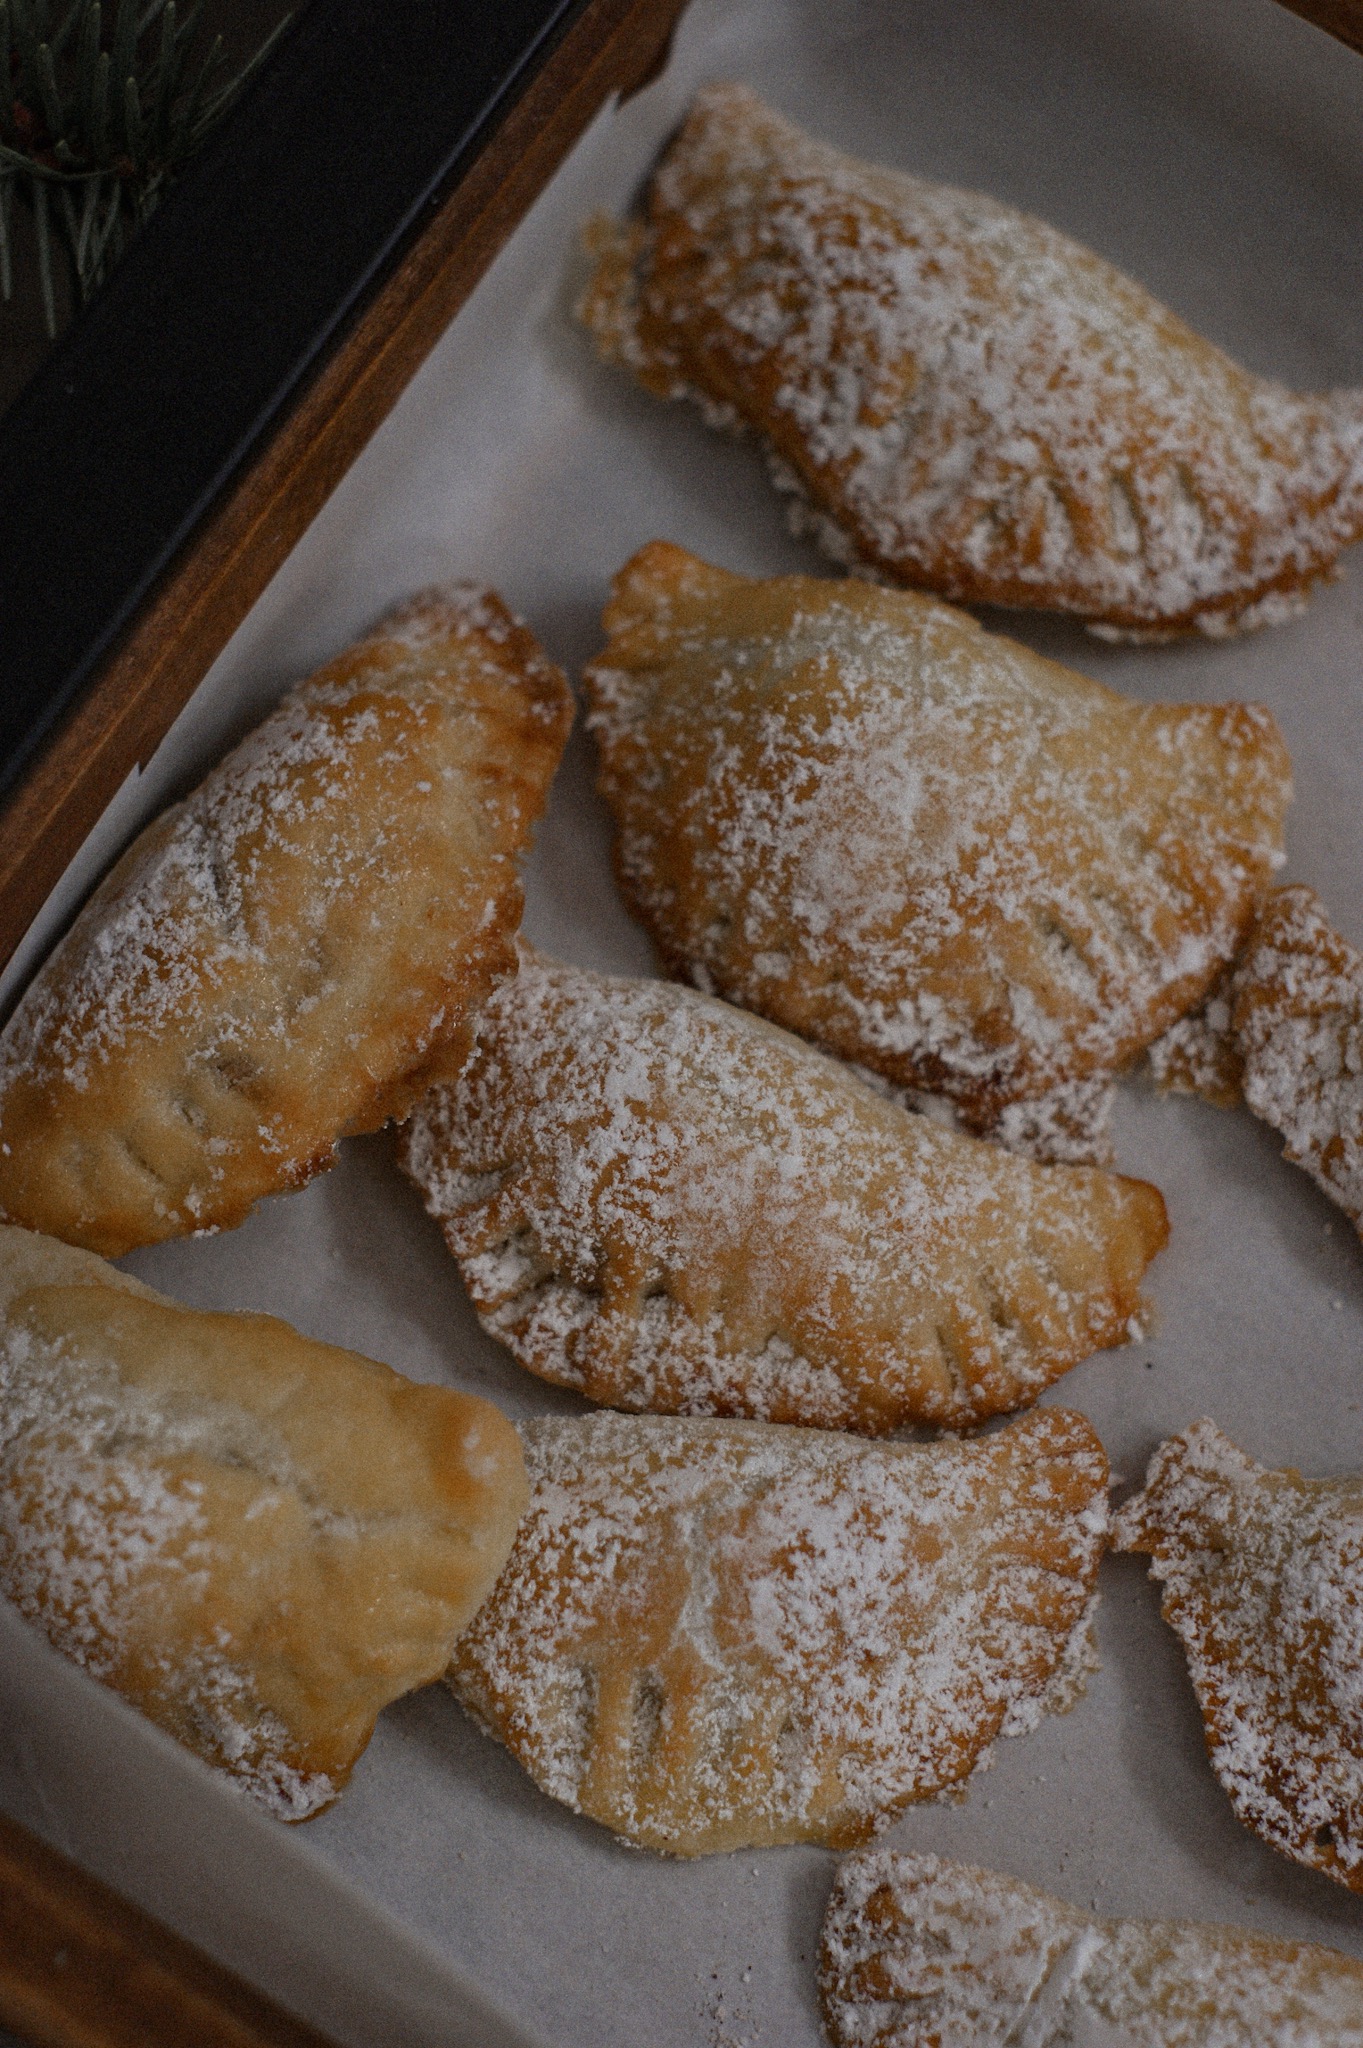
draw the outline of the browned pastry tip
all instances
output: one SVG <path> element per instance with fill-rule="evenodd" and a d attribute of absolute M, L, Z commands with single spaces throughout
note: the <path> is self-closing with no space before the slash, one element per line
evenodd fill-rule
<path fill-rule="evenodd" d="M 515 966 L 513 939 L 522 912 L 518 864 L 565 742 L 572 706 L 565 681 L 493 593 L 465 588 L 417 597 L 291 695 L 181 803 L 154 821 L 126 852 L 26 993 L 0 1040 L 0 1214 L 110 1256 L 159 1239 L 239 1224 L 261 1196 L 298 1186 L 333 1160 L 336 1140 L 403 1114 L 483 996 Z"/>
<path fill-rule="evenodd" d="M 1110 264 L 1053 228 L 1002 203 L 855 160 L 807 136 L 740 84 L 706 86 L 659 164 L 637 221 L 592 224 L 596 269 L 580 310 L 603 355 L 628 367 L 656 395 L 694 398 L 713 424 L 751 428 L 766 441 L 776 483 L 795 494 L 797 530 L 812 530 L 834 555 L 965 602 L 1066 610 L 1117 637 L 1218 636 L 1291 617 L 1363 531 L 1363 389 L 1302 396 L 1245 371 Z"/>

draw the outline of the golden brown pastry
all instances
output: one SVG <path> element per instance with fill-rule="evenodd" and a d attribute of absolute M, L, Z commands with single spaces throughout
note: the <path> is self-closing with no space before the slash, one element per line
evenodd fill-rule
<path fill-rule="evenodd" d="M 1009 1876 L 916 1853 L 870 1850 L 845 1859 L 839 1869 L 824 1924 L 819 1983 L 824 2020 L 834 2048 L 1363 2048 L 1363 1964 L 1316 1944 L 1276 1939 L 1234 1927 L 1184 1921 L 1100 1920 Z"/>
<path fill-rule="evenodd" d="M 528 1490 L 515 1430 L 490 1403 L 443 1388 L 415 1384 L 375 1361 L 307 1339 L 271 1316 L 198 1312 L 166 1299 L 87 1253 L 9 1226 L 0 1226 L 0 1589 L 55 1645 L 287 1820 L 307 1818 L 337 1796 L 386 1702 L 442 1673 L 454 1641 L 503 1567 Z"/>
<path fill-rule="evenodd" d="M 1149 1554 L 1152 1574 L 1164 1585 L 1162 1611 L 1183 1645 L 1202 1715 L 1211 1763 L 1240 1820 L 1281 1852 L 1363 1892 L 1363 1478 L 1307 1480 L 1294 1470 L 1267 1471 L 1242 1452 L 1205 1418 L 1159 1447 L 1147 1472 L 1145 1490 L 1122 1507 L 1114 1528 L 1115 1547 Z"/>
<path fill-rule="evenodd" d="M 713 423 L 752 428 L 766 440 L 776 482 L 810 507 L 801 519 L 841 561 L 862 560 L 894 578 L 964 601 L 1067 610 L 1116 635 L 1223 634 L 1290 617 L 1363 529 L 1363 390 L 1300 396 L 1241 369 L 1116 269 L 1057 231 L 996 201 L 855 161 L 803 134 L 740 85 L 704 89 L 653 178 L 641 221 L 592 227 L 596 271 L 580 310 L 603 355 L 627 366 L 658 396 L 695 398 Z"/>
<path fill-rule="evenodd" d="M 762 1424 L 611 1415 L 532 1421 L 521 1430 L 534 1493 L 509 1565 L 452 1659 L 451 1685 L 484 1726 L 504 1742 L 545 1791 L 639 1845 L 680 1856 L 802 1840 L 847 1845 L 864 1840 L 905 1806 L 965 1780 L 997 1736 L 1023 1732 L 1076 1697 L 1091 1659 L 1088 1620 L 1106 1528 L 1107 1459 L 1083 1416 L 1047 1408 L 984 1440 L 874 1445 L 839 1435 Z"/>
<path fill-rule="evenodd" d="M 745 579 L 654 542 L 621 570 L 604 617 L 609 643 L 587 672 L 591 724 L 599 741 L 601 787 L 618 823 L 617 867 L 626 898 L 658 942 L 668 967 L 907 1087 L 947 1095 L 972 1126 L 1063 1153 L 1068 1108 L 1201 1000 L 1238 948 L 1280 854 L 1291 767 L 1272 716 L 1255 705 L 1177 706 L 1139 704 L 996 635 L 937 601 L 852 580 Z"/>
<path fill-rule="evenodd" d="M 300 1185 L 333 1160 L 336 1140 L 406 1112 L 435 1057 L 464 1031 L 468 1014 L 515 962 L 512 939 L 522 911 L 517 866 L 563 746 L 572 709 L 564 679 L 491 593 L 457 589 L 416 599 L 292 695 L 183 802 L 150 824 L 116 866 L 24 997 L 0 1041 L 0 1215 L 110 1256 L 159 1239 L 239 1224 L 259 1197 Z"/>
<path fill-rule="evenodd" d="M 1039 1166 L 905 1112 L 842 1066 L 757 1018 L 673 984 L 608 977 L 528 957 L 480 1013 L 468 1065 L 428 1094 L 404 1132 L 402 1160 L 442 1227 L 485 1325 L 533 1372 L 617 1408 L 748 1416 L 876 1433 L 916 1422 L 960 1427 L 1027 1402 L 1085 1355 L 1132 1335 L 1142 1311 L 1140 1276 L 1169 1233 L 1157 1189 L 1091 1168 Z"/>

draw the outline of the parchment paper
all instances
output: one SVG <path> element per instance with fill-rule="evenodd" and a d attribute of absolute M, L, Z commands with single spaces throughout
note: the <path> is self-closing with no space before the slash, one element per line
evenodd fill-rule
<path fill-rule="evenodd" d="M 578 224 L 594 207 L 624 204 L 701 79 L 738 76 L 818 133 L 871 157 L 993 192 L 1049 218 L 1113 258 L 1252 367 L 1308 387 L 1363 379 L 1363 62 L 1266 0 L 861 0 L 693 0 L 663 80 L 592 129 L 242 629 L 149 769 L 126 788 L 87 855 L 81 886 L 138 822 L 209 763 L 276 695 L 411 587 L 453 573 L 492 580 L 572 671 L 595 649 L 606 578 L 645 539 L 665 535 L 746 572 L 826 566 L 788 535 L 759 457 L 598 365 L 568 318 Z M 343 1875 L 555 2048 L 814 2048 L 812 1960 L 833 1857 L 803 1849 L 672 1864 L 631 1851 L 549 1802 L 438 1687 L 389 1711 L 339 1807 L 284 1842 L 299 1867 Z M 1152 1339 L 1082 1365 L 1049 1396 L 1089 1412 L 1125 1482 L 1135 1482 L 1158 1438 L 1205 1411 L 1257 1457 L 1314 1473 L 1363 1466 L 1363 1253 L 1350 1228 L 1250 1117 L 1161 1099 L 1132 1084 L 1118 1109 L 1118 1161 L 1165 1190 L 1174 1240 L 1149 1279 L 1159 1318 Z M 1102 1670 L 1073 1714 L 1007 1744 L 961 1804 L 916 1809 L 888 1839 L 999 1866 L 1100 1910 L 1222 1918 L 1363 1953 L 1363 1901 L 1278 1857 L 1239 1827 L 1208 1768 L 1183 1663 L 1139 1561 L 1110 1559 L 1103 1569 Z M 202 1305 L 267 1309 L 423 1377 L 477 1388 L 515 1415 L 577 1406 L 533 1381 L 476 1328 L 455 1269 L 380 1137 L 346 1145 L 339 1169 L 220 1239 L 167 1246 L 128 1261 L 153 1284 Z M 1363 943 L 1363 564 L 1296 623 L 1234 644 L 1113 650 L 1066 624 L 1014 615 L 989 621 L 1139 696 L 1267 701 L 1282 723 L 1297 770 L 1286 876 L 1312 881 L 1352 940 Z M 527 927 L 535 942 L 582 964 L 649 972 L 650 948 L 615 899 L 587 747 L 573 741 L 532 866 Z M 80 1834 L 68 1787 L 60 1825 Z"/>

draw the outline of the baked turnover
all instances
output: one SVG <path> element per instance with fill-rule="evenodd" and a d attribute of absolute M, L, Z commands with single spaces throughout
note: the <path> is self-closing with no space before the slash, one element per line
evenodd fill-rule
<path fill-rule="evenodd" d="M 1078 1695 L 1090 1656 L 1088 1620 L 1106 1528 L 1107 1461 L 1090 1425 L 1078 1414 L 1046 1408 L 985 1439 L 895 1445 L 767 1424 L 610 1415 L 530 1421 L 521 1431 L 534 1491 L 516 1546 L 494 1592 L 456 1648 L 450 1679 L 458 1696 L 547 1792 L 641 1846 L 680 1856 L 795 1841 L 856 1844 L 906 1806 L 966 1780 L 997 1736 L 1023 1732 Z"/>
<path fill-rule="evenodd" d="M 824 2019 L 835 2048 L 1134 2048 L 1363 2048 L 1363 1964 L 1313 1943 L 1276 1939 L 1239 1928 L 1186 1922 L 1096 1918 L 1009 1876 L 920 1854 L 868 1849 L 840 1865 L 823 1930 L 819 1987 Z"/>
<path fill-rule="evenodd" d="M 1291 766 L 1272 716 L 1255 705 L 1149 705 L 1126 698 L 981 627 L 963 613 L 917 594 L 797 576 L 755 581 L 708 565 L 670 544 L 652 543 L 619 572 L 604 619 L 609 641 L 586 675 L 602 790 L 618 822 L 617 871 L 627 900 L 657 941 L 667 966 L 903 1086 L 947 1096 L 970 1126 L 1053 1157 L 1080 1151 L 1094 1091 L 1206 994 L 1238 949 L 1280 856 Z"/>
<path fill-rule="evenodd" d="M 111 1257 L 158 1239 L 239 1224 L 259 1197 L 300 1185 L 333 1159 L 336 1140 L 406 1112 L 435 1056 L 463 1033 L 469 1013 L 513 964 L 522 901 L 517 866 L 563 746 L 572 709 L 565 681 L 492 593 L 462 590 L 417 598 L 292 695 L 182 802 L 152 823 L 127 851 L 27 992 L 0 1040 L 0 1214 Z"/>
<path fill-rule="evenodd" d="M 168 1300 L 90 1254 L 14 1227 L 0 1226 L 0 1589 L 55 1645 L 287 1820 L 305 1819 L 337 1796 L 386 1702 L 441 1675 L 455 1640 L 503 1567 L 528 1490 L 515 1430 L 490 1403 L 440 1387 L 414 1384 L 382 1364 L 306 1338 L 271 1316 L 199 1312 Z"/>
<path fill-rule="evenodd" d="M 702 92 L 651 181 L 642 219 L 590 230 L 597 268 L 580 310 L 604 356 L 627 365 L 658 396 L 695 398 L 713 423 L 754 429 L 766 442 L 777 484 L 796 493 L 800 518 L 837 556 L 962 601 L 1070 611 L 1110 634 L 1161 637 L 1194 630 L 1217 636 L 1291 616 L 1363 530 L 1363 390 L 1300 395 L 1243 370 L 1111 265 L 1056 230 L 997 201 L 856 161 L 806 136 L 740 85 L 714 84 Z"/>
<path fill-rule="evenodd" d="M 485 1325 L 532 1371 L 614 1407 L 754 1417 L 876 1433 L 916 1422 L 961 1427 L 1025 1403 L 1091 1351 L 1124 1341 L 1140 1325 L 1142 1272 L 1168 1238 L 1164 1204 L 1155 1187 L 1090 1168 L 1037 1165 L 904 1110 L 841 1065 L 757 1018 L 673 984 L 608 977 L 529 957 L 479 1014 L 468 1064 L 430 1090 L 404 1132 L 402 1160 L 442 1227 Z"/>

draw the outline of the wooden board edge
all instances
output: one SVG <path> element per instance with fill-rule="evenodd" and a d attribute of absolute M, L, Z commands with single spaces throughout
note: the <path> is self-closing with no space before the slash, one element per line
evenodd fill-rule
<path fill-rule="evenodd" d="M 1325 31 L 1357 52 L 1363 55 L 1363 0 L 1279 0 L 1287 9 Z"/>
<path fill-rule="evenodd" d="M 329 2040 L 95 1879 L 10 1818 L 0 1815 L 0 2022 L 40 2048 L 125 2048 L 133 2041 L 154 2048 L 335 2048 Z"/>
<path fill-rule="evenodd" d="M 0 967 L 8 961 L 74 855 L 132 769 L 148 760 L 208 668 L 382 421 L 565 155 L 612 92 L 627 96 L 659 70 L 685 0 L 595 0 L 573 23 L 493 138 L 344 337 L 250 466 L 205 520 L 108 661 L 0 811 Z"/>

